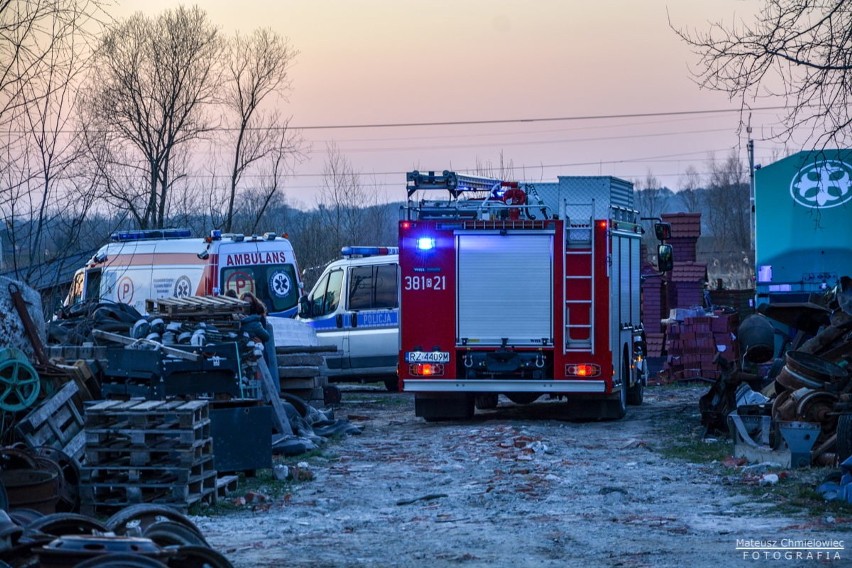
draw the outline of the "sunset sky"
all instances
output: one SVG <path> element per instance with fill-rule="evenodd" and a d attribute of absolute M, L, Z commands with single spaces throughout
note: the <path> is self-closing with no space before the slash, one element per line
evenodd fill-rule
<path fill-rule="evenodd" d="M 701 91 L 689 75 L 698 60 L 669 27 L 668 18 L 677 26 L 706 29 L 710 21 L 750 20 L 762 2 L 755 0 L 433 0 L 210 0 L 198 3 L 226 35 L 266 26 L 286 37 L 300 53 L 291 71 L 292 91 L 283 110 L 297 127 L 368 125 L 401 123 L 487 121 L 700 111 L 739 108 L 723 93 Z M 665 185 L 676 190 L 689 164 L 704 174 L 709 154 L 723 160 L 733 148 L 745 159 L 745 132 L 738 133 L 740 114 L 732 113 L 470 125 L 307 129 L 302 132 L 309 143 L 307 157 L 287 183 L 286 198 L 296 204 L 315 206 L 328 141 L 334 141 L 360 174 L 365 185 L 376 185 L 383 201 L 402 200 L 406 170 L 470 170 L 481 164 L 511 162 L 519 180 L 554 180 L 557 175 L 613 175 L 636 181 L 651 172 Z M 759 110 L 752 115 L 757 162 L 767 163 L 799 148 L 766 140 L 777 126 L 777 113 Z M 124 0 L 111 11 L 119 19 L 139 10 L 151 16 L 180 3 L 170 0 Z M 773 101 L 757 100 L 753 106 L 771 106 Z"/>

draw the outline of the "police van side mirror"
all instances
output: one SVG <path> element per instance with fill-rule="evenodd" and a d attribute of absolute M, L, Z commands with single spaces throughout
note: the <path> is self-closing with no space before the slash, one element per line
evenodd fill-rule
<path fill-rule="evenodd" d="M 308 300 L 307 296 L 302 296 L 299 301 L 299 311 L 298 315 L 304 318 L 308 318 L 312 316 L 311 302 Z"/>
<path fill-rule="evenodd" d="M 672 270 L 673 266 L 673 250 L 671 245 L 667 244 L 660 244 L 658 247 L 657 260 L 658 272 L 667 272 Z"/>

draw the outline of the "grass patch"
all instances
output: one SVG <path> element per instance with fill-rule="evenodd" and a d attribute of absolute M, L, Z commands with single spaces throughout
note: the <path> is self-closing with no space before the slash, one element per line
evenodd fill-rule
<path fill-rule="evenodd" d="M 822 523 L 828 517 L 832 517 L 838 522 L 831 528 L 852 532 L 852 504 L 840 501 L 826 501 L 816 489 L 832 474 L 838 472 L 838 468 L 824 467 L 785 469 L 772 469 L 765 472 L 750 472 L 742 467 L 731 467 L 724 465 L 724 460 L 733 455 L 733 443 L 727 435 L 721 434 L 711 440 L 703 440 L 704 428 L 700 423 L 700 415 L 697 411 L 697 405 L 691 404 L 682 408 L 674 408 L 657 418 L 656 433 L 657 442 L 651 447 L 665 457 L 703 465 L 719 476 L 735 492 L 748 496 L 750 501 L 767 505 L 769 514 L 806 517 L 809 522 Z M 781 479 L 774 485 L 760 486 L 759 481 L 764 473 L 776 473 Z"/>
<path fill-rule="evenodd" d="M 237 511 L 244 511 L 252 506 L 247 504 L 240 504 L 238 500 L 250 493 L 262 494 L 267 498 L 266 503 L 274 503 L 286 499 L 298 486 L 314 482 L 312 481 L 298 481 L 291 479 L 280 480 L 276 478 L 272 468 L 256 470 L 254 476 L 248 476 L 240 472 L 237 489 L 224 498 L 220 498 L 215 506 L 197 504 L 190 508 L 190 514 L 223 515 Z M 295 456 L 273 456 L 273 466 L 281 464 L 292 468 L 302 462 L 312 463 L 337 461 L 339 458 L 336 453 L 327 451 L 321 448 Z"/>

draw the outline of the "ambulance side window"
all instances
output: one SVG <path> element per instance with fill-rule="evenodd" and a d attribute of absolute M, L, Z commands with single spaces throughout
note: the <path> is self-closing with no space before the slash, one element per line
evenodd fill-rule
<path fill-rule="evenodd" d="M 83 272 L 79 272 L 74 275 L 74 277 L 67 302 L 68 306 L 82 302 L 84 274 Z"/>
<path fill-rule="evenodd" d="M 100 297 L 100 286 L 102 273 L 100 269 L 93 270 L 89 270 L 86 277 L 87 281 L 86 286 L 86 300 L 99 299 Z"/>

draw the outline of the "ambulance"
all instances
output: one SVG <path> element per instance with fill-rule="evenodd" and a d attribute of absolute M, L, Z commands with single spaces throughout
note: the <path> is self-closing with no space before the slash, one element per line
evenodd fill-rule
<path fill-rule="evenodd" d="M 288 239 L 273 233 L 259 235 L 225 234 L 215 229 L 206 238 L 192 238 L 189 229 L 120 231 L 113 234 L 110 242 L 99 249 L 85 266 L 76 272 L 65 305 L 71 305 L 89 300 L 107 300 L 131 305 L 142 313 L 146 313 L 146 299 L 226 294 L 231 291 L 239 296 L 249 291 L 263 302 L 270 316 L 294 317 L 298 310 L 301 282 L 293 248 Z"/>

